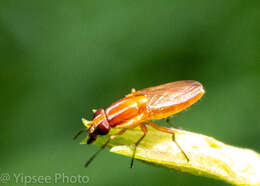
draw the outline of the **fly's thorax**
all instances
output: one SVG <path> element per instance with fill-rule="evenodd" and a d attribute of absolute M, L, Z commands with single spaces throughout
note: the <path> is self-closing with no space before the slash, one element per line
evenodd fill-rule
<path fill-rule="evenodd" d="M 132 94 L 130 94 L 123 98 L 115 102 L 110 106 L 106 109 L 106 115 L 109 123 L 111 127 L 115 127 L 116 125 L 120 125 L 136 117 L 142 113 L 143 113 L 146 108 L 146 106 L 147 100 L 145 96 L 141 95 L 136 95 L 136 93 Z"/>

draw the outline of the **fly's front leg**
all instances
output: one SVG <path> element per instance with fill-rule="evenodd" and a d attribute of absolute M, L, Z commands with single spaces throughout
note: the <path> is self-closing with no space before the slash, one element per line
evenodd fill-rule
<path fill-rule="evenodd" d="M 114 139 L 119 136 L 123 134 L 127 129 L 128 128 L 124 128 L 122 129 L 117 133 L 109 137 L 109 138 L 99 149 L 95 154 L 93 154 L 91 158 L 85 163 L 85 167 L 87 167 L 100 152 L 105 148 L 112 139 Z"/>
<path fill-rule="evenodd" d="M 110 135 L 110 139 L 113 139 L 123 134 L 127 129 L 128 128 L 124 128 L 122 129 L 117 133 L 111 136 Z"/>
<path fill-rule="evenodd" d="M 177 142 L 175 138 L 175 134 L 173 129 L 172 131 L 172 129 L 159 126 L 149 121 L 150 122 L 147 122 L 150 126 L 160 131 L 167 133 L 172 134 L 172 139 L 181 151 L 182 153 L 185 157 L 188 162 L 189 162 L 189 158 L 188 157 Z"/>

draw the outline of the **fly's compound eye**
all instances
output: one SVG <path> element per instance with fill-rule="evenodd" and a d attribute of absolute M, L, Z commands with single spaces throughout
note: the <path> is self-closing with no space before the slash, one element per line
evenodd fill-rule
<path fill-rule="evenodd" d="M 101 135 L 105 135 L 109 132 L 110 128 L 109 124 L 106 118 L 104 119 L 97 124 L 95 130 L 93 132 L 94 134 Z M 99 117 L 99 116 L 104 114 L 105 116 L 105 112 L 104 109 L 101 108 L 97 110 L 94 114 L 93 120 L 95 120 L 95 118 Z"/>
<path fill-rule="evenodd" d="M 108 134 L 108 133 L 110 129 L 110 127 L 108 122 L 105 118 L 105 120 L 103 120 L 99 123 L 94 132 L 95 134 L 100 135 L 104 135 Z"/>

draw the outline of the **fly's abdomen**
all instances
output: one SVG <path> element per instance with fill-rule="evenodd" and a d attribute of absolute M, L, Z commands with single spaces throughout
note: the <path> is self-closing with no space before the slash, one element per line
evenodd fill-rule
<path fill-rule="evenodd" d="M 179 81 L 166 84 L 158 86 L 145 89 L 138 91 L 147 97 L 146 115 L 148 120 L 159 119 L 166 118 L 183 110 L 187 108 L 201 98 L 204 93 L 203 87 L 200 83 L 196 81 L 187 80 L 185 81 Z"/>

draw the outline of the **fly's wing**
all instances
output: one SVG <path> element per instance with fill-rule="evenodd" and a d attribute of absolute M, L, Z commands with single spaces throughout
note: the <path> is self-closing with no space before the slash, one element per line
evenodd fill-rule
<path fill-rule="evenodd" d="M 171 109 L 177 105 L 186 102 L 194 97 L 200 93 L 204 93 L 203 87 L 202 86 L 199 82 L 191 80 L 186 80 L 182 81 L 178 81 L 165 84 L 140 90 L 137 92 L 140 92 L 146 96 L 148 100 L 147 105 L 146 107 L 148 112 L 157 112 Z"/>

